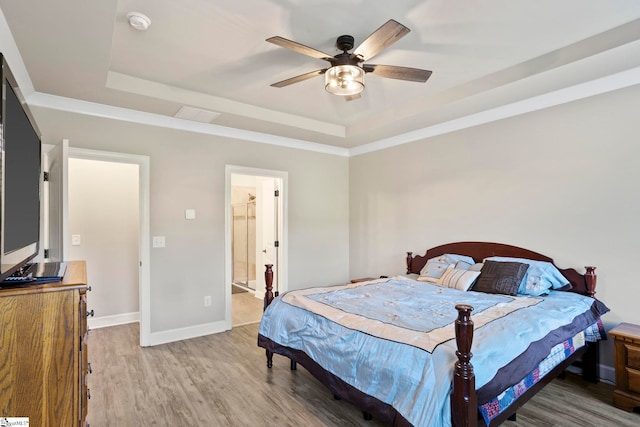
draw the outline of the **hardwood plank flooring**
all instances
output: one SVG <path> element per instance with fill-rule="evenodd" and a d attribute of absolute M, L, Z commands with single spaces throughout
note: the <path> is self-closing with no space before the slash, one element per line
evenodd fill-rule
<path fill-rule="evenodd" d="M 244 292 L 242 293 L 238 293 L 232 294 L 232 323 L 233 327 L 241 326 L 247 324 L 260 322 L 263 310 L 263 303 L 262 299 L 256 298 L 252 292 Z"/>
<path fill-rule="evenodd" d="M 275 354 L 273 370 L 266 369 L 264 350 L 256 346 L 258 324 L 245 325 L 228 332 L 147 348 L 139 347 L 138 323 L 91 330 L 89 342 L 89 358 L 93 371 L 88 380 L 91 391 L 88 420 L 92 427 L 115 426 L 355 426 L 377 427 L 385 425 L 377 420 L 365 421 L 360 411 L 346 402 L 333 400 L 332 395 L 302 367 L 290 372 L 288 359 Z M 640 426 L 640 415 L 619 410 L 611 405 L 611 386 L 604 384 L 585 384 L 576 376 L 568 375 L 566 380 L 555 380 L 519 411 L 517 422 L 506 422 L 504 426 Z M 563 403 L 571 404 L 575 410 L 557 411 Z M 580 411 L 588 413 L 587 419 L 575 417 Z"/>

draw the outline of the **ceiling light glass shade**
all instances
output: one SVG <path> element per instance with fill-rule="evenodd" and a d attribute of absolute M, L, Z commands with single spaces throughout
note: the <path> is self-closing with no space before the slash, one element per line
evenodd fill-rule
<path fill-rule="evenodd" d="M 329 68 L 325 73 L 325 89 L 332 94 L 345 96 L 358 94 L 363 91 L 365 87 L 364 82 L 364 70 L 360 67 L 353 65 L 340 65 Z"/>

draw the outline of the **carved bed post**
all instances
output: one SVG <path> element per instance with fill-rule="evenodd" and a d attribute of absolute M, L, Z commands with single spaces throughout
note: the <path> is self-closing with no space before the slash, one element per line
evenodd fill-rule
<path fill-rule="evenodd" d="M 594 298 L 596 291 L 595 291 L 597 279 L 597 276 L 595 272 L 596 266 L 586 266 L 585 269 L 586 269 L 585 278 L 586 289 L 588 296 Z"/>
<path fill-rule="evenodd" d="M 592 383 L 599 383 L 599 341 L 594 342 L 587 342 L 587 349 L 582 358 L 582 377 L 583 379 Z M 585 281 L 586 293 L 590 298 L 595 298 L 597 278 L 595 271 L 596 267 L 594 266 L 585 266 L 586 272 L 584 276 Z"/>
<path fill-rule="evenodd" d="M 274 298 L 273 289 L 273 277 L 272 264 L 266 264 L 265 275 L 265 286 L 266 288 L 264 300 L 263 311 L 270 305 Z M 267 364 L 267 368 L 272 368 L 272 364 L 273 354 L 270 350 L 266 350 Z"/>
<path fill-rule="evenodd" d="M 406 262 L 407 264 L 407 274 L 411 274 L 411 265 L 413 257 L 412 256 L 413 253 L 411 252 L 407 252 Z"/>
<path fill-rule="evenodd" d="M 268 307 L 274 298 L 273 289 L 273 273 L 272 269 L 273 265 L 271 264 L 265 264 L 265 286 L 266 288 L 264 300 L 263 311 Z"/>
<path fill-rule="evenodd" d="M 455 306 L 458 311 L 458 317 L 455 323 L 455 331 L 457 348 L 456 355 L 459 359 L 455 364 L 453 383 L 453 392 L 451 397 L 452 417 L 453 426 L 458 427 L 473 427 L 477 426 L 477 401 L 475 387 L 475 377 L 472 364 L 469 362 L 472 357 L 471 349 L 473 338 L 473 322 L 470 315 L 473 307 L 469 305 L 460 304 Z"/>

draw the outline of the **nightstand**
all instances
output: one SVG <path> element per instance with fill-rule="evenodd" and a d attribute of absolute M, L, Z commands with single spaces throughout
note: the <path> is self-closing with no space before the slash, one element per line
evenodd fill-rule
<path fill-rule="evenodd" d="M 616 386 L 613 397 L 615 406 L 621 409 L 629 411 L 633 411 L 634 407 L 640 407 L 640 326 L 627 323 L 622 323 L 610 331 L 609 335 L 613 337 L 615 346 L 615 360 Z"/>

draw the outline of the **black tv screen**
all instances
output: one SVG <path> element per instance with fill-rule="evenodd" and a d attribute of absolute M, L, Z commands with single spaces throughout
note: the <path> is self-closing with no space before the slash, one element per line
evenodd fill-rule
<path fill-rule="evenodd" d="M 2 100 L 0 112 L 0 227 L 0 279 L 3 279 L 22 267 L 38 254 L 40 231 L 40 190 L 41 168 L 41 145 L 40 134 L 27 106 L 23 101 L 16 81 L 8 66 L 4 56 L 0 54 L 2 66 Z"/>
<path fill-rule="evenodd" d="M 40 165 L 40 140 L 30 123 L 13 89 L 7 84 L 6 89 L 6 124 L 3 130 L 6 142 L 5 149 L 5 168 L 4 209 L 5 219 L 4 252 L 11 252 L 24 247 L 39 240 L 39 229 L 40 193 L 39 189 Z"/>

